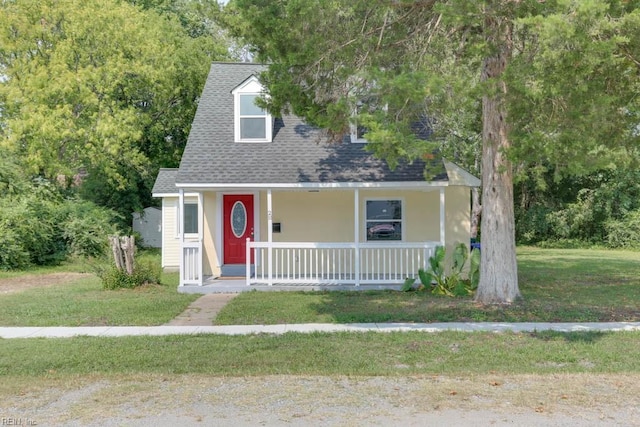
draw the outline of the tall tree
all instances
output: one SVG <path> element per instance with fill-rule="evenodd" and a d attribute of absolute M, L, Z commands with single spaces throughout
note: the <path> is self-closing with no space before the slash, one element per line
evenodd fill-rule
<path fill-rule="evenodd" d="M 118 0 L 44 0 L 0 2 L 0 143 L 14 152 L 22 161 L 29 173 L 55 179 L 64 176 L 69 182 L 80 173 L 87 172 L 86 182 L 92 190 L 83 192 L 87 198 L 117 209 L 127 221 L 133 211 L 142 209 L 149 198 L 151 183 L 159 166 L 174 166 L 178 163 L 211 59 L 226 58 L 226 48 L 217 45 L 211 36 L 192 37 L 175 16 L 164 15 Z"/>
<path fill-rule="evenodd" d="M 270 64 L 263 77 L 271 96 L 264 101 L 272 111 L 290 110 L 315 125 L 328 129 L 329 137 L 338 140 L 354 120 L 367 127 L 370 147 L 393 166 L 402 158 L 415 158 L 434 147 L 415 137 L 416 122 L 442 135 L 448 132 L 439 125 L 453 122 L 457 114 L 467 114 L 481 106 L 483 208 L 482 223 L 482 273 L 476 299 L 484 303 L 508 303 L 519 297 L 514 231 L 513 188 L 514 176 L 532 165 L 551 165 L 557 173 L 582 171 L 631 158 L 637 141 L 638 103 L 633 94 L 638 84 L 638 24 L 638 1 L 611 0 L 553 1 L 523 0 L 279 0 L 232 0 L 227 8 L 226 24 L 253 47 L 259 60 Z M 469 120 L 468 125 L 477 127 L 477 121 Z"/>

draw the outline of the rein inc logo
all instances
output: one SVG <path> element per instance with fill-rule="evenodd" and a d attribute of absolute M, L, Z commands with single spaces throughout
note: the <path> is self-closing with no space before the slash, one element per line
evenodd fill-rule
<path fill-rule="evenodd" d="M 13 417 L 0 417 L 0 426 L 35 426 L 39 424 L 36 421 L 29 418 Z"/>

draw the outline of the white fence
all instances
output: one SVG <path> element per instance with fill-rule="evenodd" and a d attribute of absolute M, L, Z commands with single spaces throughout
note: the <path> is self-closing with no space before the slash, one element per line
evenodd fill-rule
<path fill-rule="evenodd" d="M 272 243 L 247 241 L 247 255 L 246 276 L 247 284 L 355 284 L 386 284 L 403 283 L 407 277 L 417 277 L 418 270 L 426 267 L 429 258 L 440 242 L 408 243 L 385 242 L 381 243 L 338 243 L 284 242 Z M 252 278 L 250 273 L 251 253 L 255 267 L 255 274 Z"/>
<path fill-rule="evenodd" d="M 187 285 L 191 284 L 200 285 L 202 284 L 202 243 L 199 241 L 185 241 L 182 245 L 182 255 L 181 262 L 182 264 L 180 285 Z"/>

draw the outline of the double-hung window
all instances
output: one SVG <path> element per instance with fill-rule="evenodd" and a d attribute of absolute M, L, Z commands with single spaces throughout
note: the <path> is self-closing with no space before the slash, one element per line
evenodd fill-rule
<path fill-rule="evenodd" d="M 239 118 L 240 124 L 240 140 L 266 140 L 267 122 L 266 124 L 267 115 L 266 111 L 258 106 L 254 103 L 259 96 L 255 94 L 240 94 Z"/>
<path fill-rule="evenodd" d="M 234 129 L 236 142 L 271 142 L 272 138 L 272 117 L 267 111 L 256 104 L 256 102 L 263 94 L 263 88 L 255 76 L 253 76 L 233 90 L 234 102 Z"/>
<path fill-rule="evenodd" d="M 403 238 L 403 208 L 401 200 L 392 199 L 390 200 L 366 200 L 366 237 L 367 241 L 377 241 L 381 240 L 390 241 L 401 241 Z"/>
<path fill-rule="evenodd" d="M 365 136 L 368 130 L 366 127 L 357 122 L 356 116 L 362 112 L 363 106 L 362 102 L 359 102 L 356 106 L 353 114 L 354 116 L 353 120 L 350 126 L 350 138 L 352 143 L 366 143 L 368 142 Z"/>

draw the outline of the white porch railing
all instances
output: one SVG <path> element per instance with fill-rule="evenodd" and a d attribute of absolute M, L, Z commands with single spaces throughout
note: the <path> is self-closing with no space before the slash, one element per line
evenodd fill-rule
<path fill-rule="evenodd" d="M 408 243 L 382 242 L 370 243 L 340 243 L 282 242 L 272 243 L 247 241 L 246 284 L 358 284 L 388 284 L 403 283 L 407 277 L 417 277 L 418 270 L 426 267 L 429 258 L 440 242 Z M 250 255 L 252 251 L 255 265 L 255 274 L 250 278 Z M 271 263 L 269 263 L 269 254 L 271 250 Z"/>
<path fill-rule="evenodd" d="M 182 258 L 181 260 L 182 264 L 180 285 L 202 285 L 202 245 L 200 241 L 184 241 L 182 244 Z"/>

